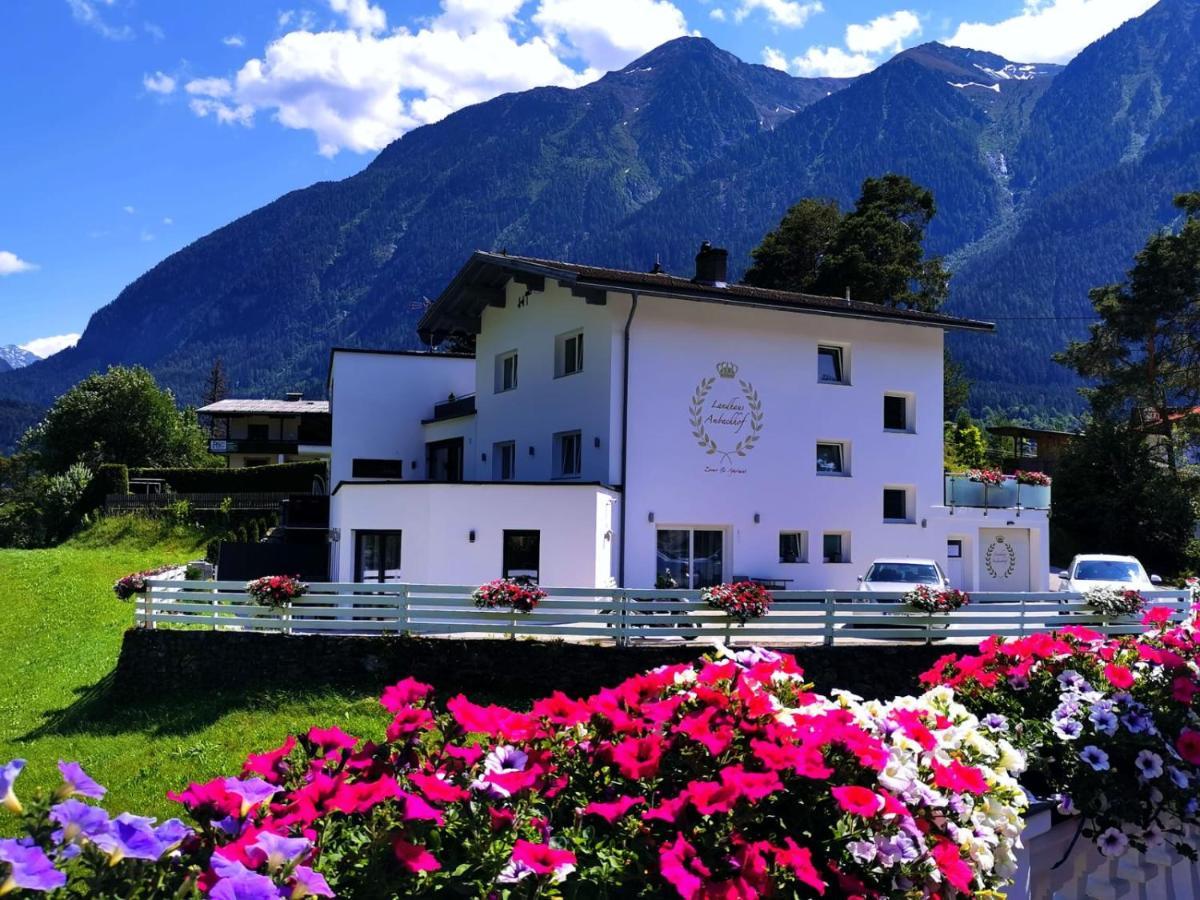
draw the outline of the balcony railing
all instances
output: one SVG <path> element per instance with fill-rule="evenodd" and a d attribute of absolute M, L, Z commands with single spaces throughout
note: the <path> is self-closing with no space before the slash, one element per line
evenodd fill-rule
<path fill-rule="evenodd" d="M 217 454 L 249 453 L 284 454 L 295 454 L 298 450 L 298 440 L 244 439 L 210 439 L 209 444 L 209 452 Z"/>
<path fill-rule="evenodd" d="M 452 398 L 435 404 L 431 421 L 438 421 L 470 415 L 476 412 L 474 393 Z"/>
<path fill-rule="evenodd" d="M 991 509 L 1011 509 L 1015 508 L 1038 509 L 1049 509 L 1051 500 L 1051 486 L 1042 486 L 1019 484 L 1015 477 L 1005 477 L 1001 485 L 987 485 L 972 481 L 966 474 L 946 474 L 945 479 L 945 506 Z"/>

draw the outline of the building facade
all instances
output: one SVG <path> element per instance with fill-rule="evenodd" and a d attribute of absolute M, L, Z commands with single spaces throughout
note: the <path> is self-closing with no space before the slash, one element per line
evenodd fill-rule
<path fill-rule="evenodd" d="M 329 401 L 304 400 L 302 394 L 291 393 L 282 399 L 223 399 L 196 410 L 209 421 L 209 452 L 225 457 L 228 468 L 241 468 L 318 459 L 328 459 L 331 453 Z"/>
<path fill-rule="evenodd" d="M 991 330 L 988 324 L 861 303 L 724 284 L 724 252 L 702 248 L 695 279 L 614 270 L 477 252 L 427 312 L 420 330 L 433 343 L 455 332 L 475 335 L 475 357 L 334 351 L 331 369 L 333 433 L 331 523 L 336 540 L 333 570 L 337 579 L 469 584 L 521 573 L 558 586 L 694 587 L 746 577 L 793 589 L 852 588 L 874 558 L 899 556 L 936 559 L 956 584 L 972 591 L 1045 589 L 1048 569 L 1047 496 L 960 483 L 950 503 L 942 462 L 942 340 L 946 329 Z"/>

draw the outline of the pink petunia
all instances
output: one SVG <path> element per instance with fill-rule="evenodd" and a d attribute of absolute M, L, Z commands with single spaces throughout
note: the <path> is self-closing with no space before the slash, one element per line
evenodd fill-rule
<path fill-rule="evenodd" d="M 982 795 L 987 793 L 987 783 L 982 773 L 978 768 L 966 765 L 957 760 L 951 760 L 949 765 L 942 765 L 935 761 L 931 764 L 934 772 L 933 785 L 959 793 L 967 793 Z"/>
<path fill-rule="evenodd" d="M 397 836 L 393 841 L 392 845 L 394 854 L 403 867 L 412 873 L 438 871 L 441 867 L 440 862 L 423 846 L 411 843 Z"/>
<path fill-rule="evenodd" d="M 674 842 L 664 845 L 659 855 L 659 867 L 662 877 L 673 886 L 683 900 L 697 900 L 703 895 L 706 879 L 711 877 L 712 873 L 698 857 L 694 848 L 680 832 Z"/>
<path fill-rule="evenodd" d="M 433 691 L 432 687 L 410 677 L 402 680 L 386 688 L 380 698 L 381 705 L 389 712 L 396 713 L 407 707 L 428 697 Z"/>
<path fill-rule="evenodd" d="M 812 861 L 811 852 L 806 848 L 800 847 L 790 836 L 784 838 L 783 846 L 773 848 L 777 865 L 789 869 L 800 882 L 812 888 L 820 895 L 825 894 L 826 885 Z"/>
<path fill-rule="evenodd" d="M 869 789 L 861 786 L 839 786 L 831 789 L 831 793 L 841 809 L 852 814 L 868 818 L 873 816 L 881 810 L 883 805 L 883 798 Z"/>
<path fill-rule="evenodd" d="M 1119 690 L 1126 690 L 1130 688 L 1134 685 L 1135 679 L 1133 672 L 1126 667 L 1111 663 L 1104 667 L 1104 674 L 1109 683 Z"/>
<path fill-rule="evenodd" d="M 1183 729 L 1176 742 L 1176 749 L 1184 760 L 1193 765 L 1200 765 L 1200 731 L 1189 729 Z"/>
<path fill-rule="evenodd" d="M 939 837 L 930 852 L 938 869 L 946 880 L 954 887 L 963 892 L 969 894 L 972 890 L 973 873 L 971 867 L 963 860 L 958 846 L 945 837 Z"/>
<path fill-rule="evenodd" d="M 658 771 L 660 765 L 662 751 L 661 740 L 657 737 L 645 737 L 643 738 L 629 738 L 614 747 L 612 751 L 613 762 L 624 777 L 636 780 L 653 777 Z"/>
<path fill-rule="evenodd" d="M 514 845 L 512 853 L 512 861 L 518 865 L 526 867 L 537 875 L 550 875 L 560 878 L 575 868 L 576 855 L 569 851 L 555 849 L 545 844 L 533 843 L 519 838 Z"/>
<path fill-rule="evenodd" d="M 591 802 L 581 810 L 583 815 L 594 815 L 599 817 L 610 824 L 628 813 L 630 809 L 645 802 L 645 798 L 633 796 L 621 796 L 615 800 L 607 802 Z"/>

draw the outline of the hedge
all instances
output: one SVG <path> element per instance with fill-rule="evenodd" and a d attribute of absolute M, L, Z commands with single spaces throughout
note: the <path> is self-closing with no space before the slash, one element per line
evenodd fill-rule
<path fill-rule="evenodd" d="M 201 493 L 310 492 L 314 477 L 327 477 L 327 468 L 325 460 L 316 460 L 236 469 L 182 468 L 138 468 L 129 471 L 129 477 L 143 479 L 161 479 L 176 493 Z"/>

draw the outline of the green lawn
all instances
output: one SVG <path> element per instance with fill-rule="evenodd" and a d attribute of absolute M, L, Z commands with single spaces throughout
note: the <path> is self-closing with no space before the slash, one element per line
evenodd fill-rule
<path fill-rule="evenodd" d="M 335 722 L 352 732 L 381 738 L 384 724 L 375 701 L 377 687 L 338 691 L 329 690 L 192 692 L 153 702 L 130 703 L 113 694 L 109 684 L 124 630 L 132 624 L 132 606 L 115 599 L 110 586 L 115 579 L 130 572 L 198 557 L 201 544 L 195 533 L 143 520 L 127 518 L 102 521 L 65 545 L 47 550 L 0 550 L 0 762 L 20 756 L 30 763 L 18 784 L 19 794 L 56 785 L 58 759 L 77 760 L 110 791 L 107 807 L 163 817 L 179 811 L 163 794 L 194 780 L 237 771 L 246 752 L 278 745 L 289 731 Z M 11 819 L 0 815 L 0 830 L 11 830 Z"/>

